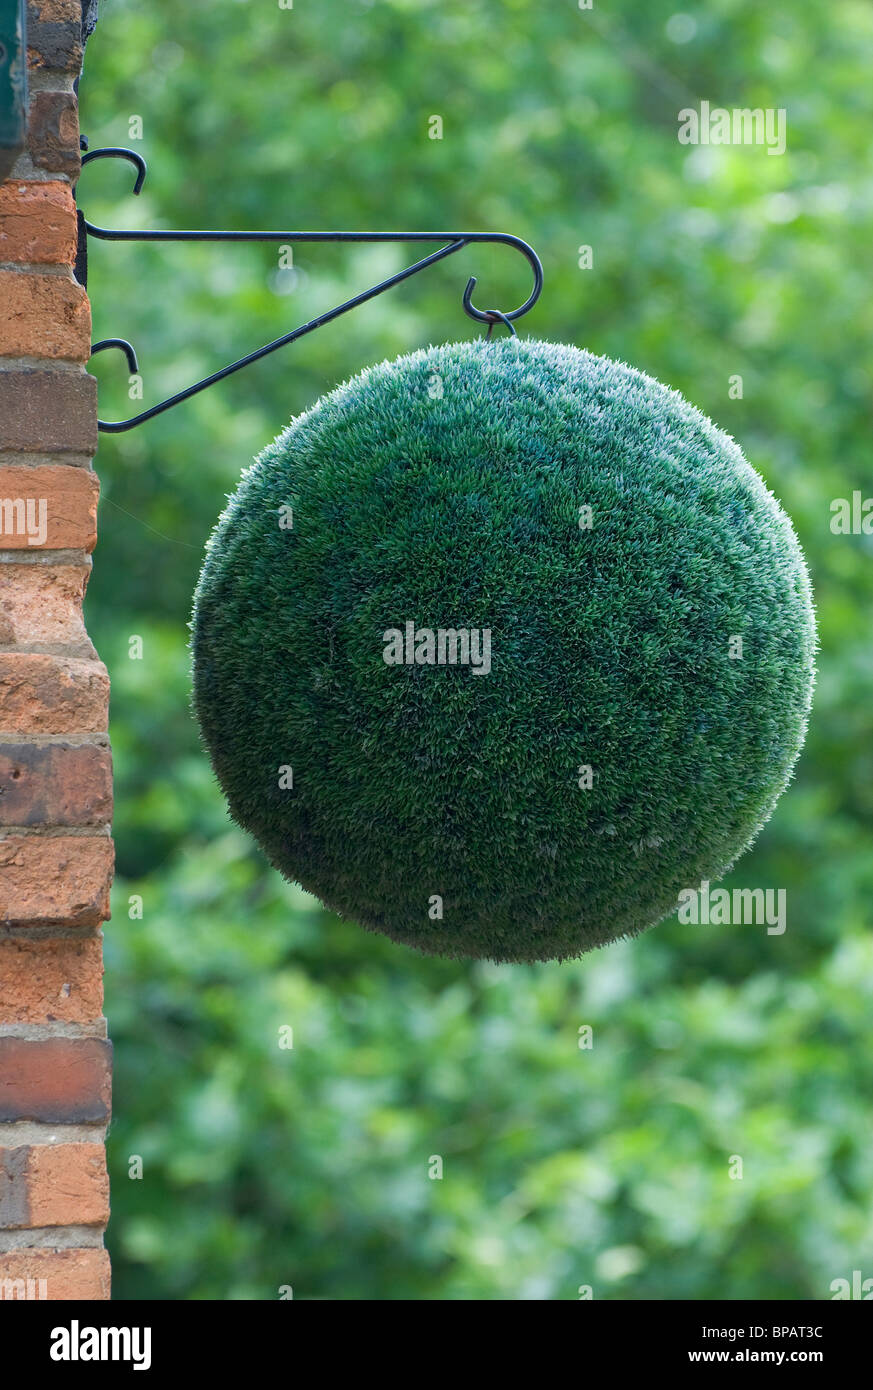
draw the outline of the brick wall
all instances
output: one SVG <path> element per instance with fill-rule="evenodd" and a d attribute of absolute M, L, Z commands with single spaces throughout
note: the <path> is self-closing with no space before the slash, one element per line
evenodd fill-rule
<path fill-rule="evenodd" d="M 95 381 L 85 373 L 90 341 L 90 303 L 73 274 L 76 226 L 72 190 L 80 168 L 76 83 L 82 60 L 82 0 L 34 0 L 28 14 L 29 147 L 0 188 L 0 1297 L 109 1298 L 109 1267 L 102 1240 L 109 1207 L 104 1141 L 109 1111 L 110 1047 L 102 1014 L 102 935 L 112 870 L 110 754 L 107 735 L 108 677 L 84 629 L 82 605 L 96 539 L 97 479 L 91 465 L 97 442 Z"/>

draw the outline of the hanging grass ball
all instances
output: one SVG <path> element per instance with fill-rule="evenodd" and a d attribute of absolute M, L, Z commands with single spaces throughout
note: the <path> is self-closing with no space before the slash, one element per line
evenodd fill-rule
<path fill-rule="evenodd" d="M 679 395 L 636 370 L 569 346 L 505 338 L 430 348 L 366 370 L 294 421 L 248 469 L 209 542 L 193 611 L 194 697 L 205 742 L 234 818 L 257 838 L 273 865 L 344 916 L 424 952 L 513 962 L 565 958 L 642 930 L 674 911 L 681 891 L 720 877 L 755 837 L 785 786 L 803 741 L 811 697 L 815 635 L 808 573 L 789 519 L 733 441 Z"/>

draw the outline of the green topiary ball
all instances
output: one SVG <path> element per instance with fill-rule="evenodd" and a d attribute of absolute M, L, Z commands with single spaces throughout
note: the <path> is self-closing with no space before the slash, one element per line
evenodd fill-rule
<path fill-rule="evenodd" d="M 275 866 L 344 916 L 430 954 L 514 961 L 566 958 L 648 927 L 675 909 L 681 891 L 722 876 L 768 818 L 802 746 L 813 684 L 815 635 L 809 576 L 790 521 L 733 441 L 679 395 L 634 369 L 571 347 L 509 338 L 433 347 L 366 370 L 294 421 L 249 467 L 210 540 L 196 597 L 193 628 L 195 706 L 209 753 L 235 819 L 254 834 Z"/>

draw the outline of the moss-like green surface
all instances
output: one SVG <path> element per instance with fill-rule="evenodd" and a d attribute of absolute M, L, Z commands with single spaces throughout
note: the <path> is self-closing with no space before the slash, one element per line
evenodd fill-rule
<path fill-rule="evenodd" d="M 274 865 L 345 916 L 426 952 L 514 961 L 567 957 L 647 927 L 674 909 L 680 891 L 719 877 L 754 838 L 784 787 L 803 741 L 813 682 L 815 629 L 807 570 L 788 518 L 733 441 L 673 391 L 624 365 L 566 346 L 508 338 L 435 347 L 367 370 L 296 419 L 246 472 L 209 542 L 194 613 L 195 704 L 206 744 L 235 819 L 257 837 Z M 383 634 L 408 622 L 419 628 L 491 630 L 491 671 L 477 674 L 470 665 L 386 665 Z M 280 786 L 282 767 L 293 768 L 293 788 Z"/>

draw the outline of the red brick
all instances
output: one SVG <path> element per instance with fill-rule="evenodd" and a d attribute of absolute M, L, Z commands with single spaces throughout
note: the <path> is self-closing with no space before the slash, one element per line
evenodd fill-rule
<path fill-rule="evenodd" d="M 0 1037 L 0 1121 L 11 1122 L 26 1120 L 51 1124 L 71 1124 L 106 1121 L 109 1115 L 111 1072 L 111 1046 L 106 1040 L 55 1038 L 35 1042 L 13 1037 Z"/>
<path fill-rule="evenodd" d="M 112 811 L 112 768 L 110 751 L 107 746 L 55 744 L 44 745 L 0 743 L 0 826 L 95 826 L 109 823 Z"/>
<path fill-rule="evenodd" d="M 109 1195 L 104 1146 L 95 1142 L 0 1148 L 0 1229 L 10 1230 L 75 1225 L 105 1226 L 109 1213 Z"/>
<path fill-rule="evenodd" d="M 0 549 L 83 549 L 90 551 L 95 547 L 99 483 L 97 477 L 90 469 L 63 464 L 31 467 L 12 465 L 0 468 Z"/>
<path fill-rule="evenodd" d="M 0 564 L 0 646 L 48 644 L 72 644 L 89 645 L 82 614 L 82 603 L 90 572 L 89 565 L 18 564 L 8 562 Z"/>
<path fill-rule="evenodd" d="M 105 667 L 99 661 L 85 660 L 36 654 L 0 654 L 0 731 L 5 733 L 58 734 L 104 732 L 108 721 L 109 680 Z"/>
<path fill-rule="evenodd" d="M 98 438 L 96 420 L 96 379 L 87 374 L 26 368 L 20 370 L 0 372 L 0 449 L 23 452 L 51 453 L 70 452 L 88 454 L 96 453 Z"/>
<path fill-rule="evenodd" d="M 74 264 L 77 238 L 76 213 L 70 185 L 60 182 L 30 182 L 18 180 L 8 180 L 0 185 L 0 262 Z"/>
<path fill-rule="evenodd" d="M 82 286 L 65 276 L 8 270 L 0 270 L 0 343 L 4 355 L 12 357 L 35 357 L 86 362 L 90 354 L 91 320 L 89 300 Z"/>
<path fill-rule="evenodd" d="M 28 16 L 33 11 L 38 19 L 44 21 L 73 22 L 77 21 L 81 24 L 82 12 L 82 0 L 32 0 L 28 5 Z"/>
<path fill-rule="evenodd" d="M 34 166 L 53 172 L 67 174 L 74 184 L 80 174 L 80 163 L 78 113 L 76 96 L 70 92 L 39 91 L 33 92 L 28 109 L 28 149 Z"/>
<path fill-rule="evenodd" d="M 32 1248 L 0 1254 L 0 1300 L 12 1298 L 40 1297 L 44 1288 L 48 1301 L 96 1301 L 110 1299 L 110 1268 L 108 1254 L 104 1249 L 88 1248 L 59 1249 Z"/>
<path fill-rule="evenodd" d="M 113 842 L 105 836 L 70 836 L 8 835 L 0 840 L 0 880 L 3 884 L 3 898 L 0 902 L 0 924 L 96 926 L 109 917 L 109 897 L 114 861 Z"/>
<path fill-rule="evenodd" d="M 101 941 L 94 937 L 41 940 L 20 939 L 0 936 L 0 1020 L 8 1024 L 90 1023 L 101 1018 L 103 1005 L 103 974 Z"/>

